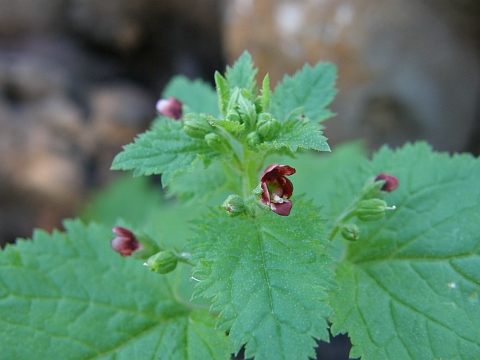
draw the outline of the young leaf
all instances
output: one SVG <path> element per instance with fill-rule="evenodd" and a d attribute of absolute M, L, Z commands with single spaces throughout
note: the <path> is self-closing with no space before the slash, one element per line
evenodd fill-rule
<path fill-rule="evenodd" d="M 208 167 L 212 160 L 219 154 L 207 145 L 204 140 L 192 138 L 185 134 L 182 122 L 164 118 L 160 118 L 153 124 L 152 129 L 140 135 L 135 139 L 134 143 L 125 146 L 123 151 L 115 157 L 111 168 L 114 170 L 134 170 L 134 176 L 157 174 L 162 174 L 162 185 L 167 186 L 174 174 L 184 171 L 191 172 L 195 168 L 195 164 L 201 159 L 205 167 Z"/>
<path fill-rule="evenodd" d="M 327 295 L 325 291 L 333 287 L 332 274 L 328 267 L 332 264 L 331 258 L 324 254 L 325 244 L 322 229 L 323 221 L 318 215 L 318 210 L 307 203 L 297 200 L 289 217 L 282 217 L 270 211 L 256 218 L 244 217 L 229 218 L 225 213 L 214 212 L 198 224 L 198 237 L 192 240 L 191 245 L 196 255 L 197 264 L 192 275 L 200 281 L 195 287 L 194 298 L 203 297 L 212 298 L 211 311 L 220 312 L 219 328 L 229 330 L 229 337 L 236 353 L 246 343 L 245 358 L 254 356 L 256 360 L 273 359 L 304 359 L 315 356 L 313 338 L 328 340 L 327 326 L 324 317 L 331 313 L 325 302 Z"/>
<path fill-rule="evenodd" d="M 258 70 L 254 68 L 254 65 L 250 54 L 246 50 L 236 61 L 232 67 L 227 66 L 225 77 L 227 81 L 228 85 L 230 89 L 234 89 L 235 87 L 247 89 L 248 91 L 252 93 L 256 85 L 255 76 Z"/>
<path fill-rule="evenodd" d="M 260 98 L 260 104 L 263 112 L 269 112 L 270 108 L 271 95 L 270 84 L 269 76 L 267 73 L 262 83 L 262 86 Z"/>
<path fill-rule="evenodd" d="M 218 99 L 219 107 L 221 111 L 221 112 L 224 116 L 227 115 L 227 109 L 229 101 L 230 93 L 226 79 L 217 71 L 216 71 L 214 76 L 215 80 L 216 88 Z"/>
<path fill-rule="evenodd" d="M 330 151 L 330 149 L 326 139 L 323 135 L 318 124 L 311 122 L 306 119 L 300 119 L 299 116 L 303 113 L 303 109 L 298 108 L 291 113 L 286 121 L 282 124 L 282 128 L 277 138 L 271 141 L 267 141 L 261 144 L 258 148 L 265 149 L 279 149 L 286 148 L 295 153 L 299 148 L 304 149 L 310 149 L 318 151 Z"/>
<path fill-rule="evenodd" d="M 213 88 L 207 83 L 199 79 L 195 80 L 191 80 L 183 76 L 174 76 L 164 90 L 162 94 L 163 97 L 173 96 L 183 102 L 187 107 L 190 112 L 203 113 L 211 115 L 215 117 L 219 114 L 217 95 Z"/>
<path fill-rule="evenodd" d="M 399 179 L 399 187 L 384 198 L 388 204 L 396 206 L 396 210 L 388 212 L 384 220 L 373 222 L 359 222 L 360 240 L 346 245 L 346 254 L 337 271 L 341 291 L 332 296 L 330 303 L 335 308 L 332 330 L 335 334 L 348 332 L 354 345 L 351 356 L 367 359 L 480 359 L 480 301 L 478 297 L 480 293 L 480 194 L 478 182 L 480 175 L 480 160 L 467 155 L 456 155 L 451 157 L 446 154 L 433 153 L 426 144 L 406 145 L 396 152 L 384 148 L 360 170 L 348 176 L 349 183 L 339 189 L 348 197 L 359 193 L 363 181 L 382 172 L 394 175 Z"/>
<path fill-rule="evenodd" d="M 319 63 L 313 67 L 306 65 L 292 77 L 286 75 L 282 81 L 276 88 L 271 99 L 271 112 L 280 121 L 285 121 L 290 113 L 297 108 L 301 107 L 305 109 L 305 115 L 312 121 L 317 123 L 325 120 L 333 116 L 332 112 L 325 107 L 332 101 L 337 91 L 334 87 L 336 79 L 336 67 L 330 63 Z"/>
<path fill-rule="evenodd" d="M 2 358 L 23 360 L 38 359 L 149 359 L 153 358 L 172 359 L 229 359 L 229 351 L 224 333 L 213 329 L 213 319 L 205 310 L 196 310 L 178 302 L 172 290 L 175 286 L 169 279 L 150 272 L 137 261 L 121 257 L 110 248 L 109 241 L 112 235 L 109 229 L 95 225 L 86 226 L 78 221 L 65 222 L 67 233 L 54 232 L 52 236 L 42 231 L 35 231 L 33 241 L 20 241 L 0 252 L 0 330 L 2 334 Z"/>

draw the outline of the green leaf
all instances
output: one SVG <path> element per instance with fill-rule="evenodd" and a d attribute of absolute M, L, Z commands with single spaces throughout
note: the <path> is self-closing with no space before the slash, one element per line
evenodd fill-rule
<path fill-rule="evenodd" d="M 215 90 L 207 83 L 199 79 L 195 80 L 191 80 L 183 76 L 174 76 L 163 91 L 163 97 L 173 96 L 182 101 L 187 107 L 184 111 L 185 113 L 192 112 L 209 114 L 215 117 L 219 115 L 219 112 L 217 96 Z"/>
<path fill-rule="evenodd" d="M 279 121 L 285 121 L 290 113 L 297 108 L 301 107 L 305 109 L 305 116 L 315 122 L 321 122 L 333 116 L 332 112 L 325 107 L 330 104 L 337 92 L 334 87 L 336 79 L 336 69 L 334 65 L 330 63 L 319 63 L 313 67 L 306 65 L 292 77 L 286 75 L 281 83 L 277 86 L 271 99 L 272 113 Z"/>
<path fill-rule="evenodd" d="M 160 207 L 163 203 L 162 194 L 160 187 L 155 188 L 151 183 L 151 179 L 146 177 L 140 177 L 132 178 L 132 173 L 123 173 L 108 185 L 108 187 L 97 192 L 90 202 L 81 212 L 80 218 L 85 222 L 89 222 L 93 221 L 113 226 L 118 218 L 128 219 L 129 223 L 134 224 L 139 227 L 143 226 L 153 210 Z"/>
<path fill-rule="evenodd" d="M 246 131 L 249 131 L 255 127 L 257 115 L 255 106 L 253 102 L 247 98 L 241 93 L 238 98 L 238 103 L 237 101 L 238 108 L 238 112 L 245 125 Z"/>
<path fill-rule="evenodd" d="M 267 73 L 262 83 L 262 86 L 260 98 L 260 103 L 262 110 L 262 112 L 269 112 L 270 108 L 271 96 L 270 83 L 269 76 Z"/>
<path fill-rule="evenodd" d="M 299 117 L 303 110 L 299 108 L 294 111 L 286 122 L 282 123 L 282 128 L 277 138 L 271 141 L 266 141 L 259 146 L 260 149 L 279 149 L 286 148 L 295 153 L 299 149 L 310 149 L 320 151 L 330 151 L 330 149 L 326 139 L 322 134 L 321 129 L 318 124 L 311 122 L 306 119 L 300 119 Z"/>
<path fill-rule="evenodd" d="M 227 66 L 225 77 L 227 81 L 228 85 L 230 89 L 234 89 L 236 87 L 243 89 L 247 89 L 251 93 L 253 93 L 256 84 L 255 77 L 257 70 L 254 66 L 251 56 L 246 50 L 236 61 L 232 67 Z"/>
<path fill-rule="evenodd" d="M 216 88 L 218 99 L 219 107 L 221 111 L 221 112 L 225 117 L 227 114 L 227 109 L 229 101 L 230 93 L 226 79 L 217 71 L 216 71 L 214 76 L 215 80 Z"/>
<path fill-rule="evenodd" d="M 114 170 L 134 170 L 134 176 L 157 174 L 162 174 L 162 185 L 167 186 L 174 174 L 184 171 L 191 172 L 200 158 L 207 168 L 211 162 L 219 154 L 208 146 L 203 139 L 195 139 L 185 134 L 182 122 L 164 118 L 160 118 L 153 124 L 152 129 L 140 135 L 135 139 L 134 143 L 125 146 L 123 151 L 115 157 L 111 168 Z"/>
<path fill-rule="evenodd" d="M 382 172 L 394 175 L 399 179 L 399 187 L 384 198 L 388 204 L 397 206 L 396 210 L 387 212 L 385 220 L 370 223 L 356 222 L 360 229 L 360 240 L 346 245 L 346 254 L 337 270 L 341 290 L 332 296 L 330 303 L 335 308 L 332 331 L 338 333 L 348 332 L 354 346 L 350 356 L 366 359 L 480 359 L 480 272 L 480 193 L 479 188 L 480 160 L 468 155 L 456 155 L 452 157 L 447 154 L 432 152 L 428 145 L 420 143 L 394 151 L 384 148 L 369 162 L 360 169 L 344 178 L 344 184 L 338 183 L 339 190 L 348 198 L 359 193 L 364 181 Z"/>
<path fill-rule="evenodd" d="M 331 311 L 325 302 L 327 295 L 325 291 L 333 287 L 330 256 L 325 255 L 325 244 L 322 228 L 324 222 L 318 215 L 318 209 L 300 200 L 295 200 L 291 216 L 283 217 L 269 211 L 255 218 L 243 216 L 231 218 L 217 210 L 198 224 L 198 237 L 192 240 L 191 245 L 196 255 L 193 275 L 199 282 L 195 287 L 194 298 L 203 297 L 212 298 L 211 312 L 220 312 L 219 328 L 229 330 L 229 337 L 236 353 L 246 343 L 245 358 L 254 356 L 256 360 L 271 359 L 304 359 L 315 356 L 313 338 L 328 340 L 325 318 Z"/>
<path fill-rule="evenodd" d="M 112 235 L 108 229 L 97 225 L 84 226 L 80 221 L 69 221 L 64 223 L 68 233 L 55 232 L 51 235 L 41 231 L 35 231 L 32 241 L 19 240 L 17 245 L 13 245 L 0 252 L 0 330 L 2 334 L 2 359 L 73 359 L 150 359 L 154 358 L 171 359 L 229 359 L 229 351 L 224 333 L 213 329 L 213 318 L 204 310 L 196 310 L 186 305 L 188 301 L 178 302 L 174 291 L 176 284 L 173 278 L 156 275 L 131 258 L 122 258 L 110 248 L 109 241 Z"/>
<path fill-rule="evenodd" d="M 241 188 L 241 184 L 234 184 L 235 180 L 240 183 L 240 177 L 233 178 L 228 176 L 228 170 L 221 162 L 216 162 L 206 169 L 202 166 L 197 165 L 192 174 L 183 173 L 179 173 L 175 175 L 171 184 L 168 189 L 169 196 L 177 196 L 182 202 L 195 201 L 197 205 L 227 190 L 233 190 L 237 188 Z"/>

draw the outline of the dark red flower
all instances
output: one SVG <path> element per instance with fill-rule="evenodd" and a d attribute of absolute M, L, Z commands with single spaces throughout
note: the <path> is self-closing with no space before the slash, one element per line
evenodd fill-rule
<path fill-rule="evenodd" d="M 119 253 L 123 256 L 131 256 L 132 252 L 142 248 L 141 244 L 139 242 L 131 231 L 125 228 L 121 227 L 114 227 L 112 230 L 113 233 L 117 235 L 116 237 L 111 240 L 111 246 L 115 251 Z"/>
<path fill-rule="evenodd" d="M 287 165 L 272 164 L 265 170 L 260 179 L 263 192 L 259 201 L 265 205 L 270 206 L 271 210 L 280 215 L 284 216 L 288 216 L 292 207 L 292 203 L 289 199 L 293 192 L 293 184 L 285 176 L 293 175 L 296 171 L 294 168 Z"/>
<path fill-rule="evenodd" d="M 183 118 L 182 107 L 183 103 L 176 98 L 172 97 L 168 97 L 167 99 L 161 99 L 157 101 L 156 106 L 157 111 L 163 116 L 169 117 L 177 120 Z"/>
<path fill-rule="evenodd" d="M 381 189 L 383 191 L 391 192 L 397 188 L 399 184 L 398 180 L 395 176 L 386 174 L 384 173 L 380 173 L 375 179 L 375 181 L 384 180 L 385 182 Z"/>

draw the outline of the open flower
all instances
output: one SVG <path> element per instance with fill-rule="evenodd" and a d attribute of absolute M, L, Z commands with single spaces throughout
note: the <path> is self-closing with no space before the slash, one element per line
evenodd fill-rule
<path fill-rule="evenodd" d="M 265 170 L 260 179 L 263 192 L 259 201 L 265 205 L 270 206 L 271 210 L 280 215 L 284 216 L 288 216 L 292 207 L 292 203 L 289 199 L 293 192 L 293 184 L 285 176 L 293 175 L 296 171 L 294 168 L 287 165 L 272 164 Z"/>
<path fill-rule="evenodd" d="M 395 176 L 383 173 L 380 173 L 375 179 L 375 181 L 383 180 L 386 182 L 385 183 L 380 190 L 390 192 L 394 190 L 398 187 L 399 183 L 398 179 Z"/>
<path fill-rule="evenodd" d="M 182 107 L 183 103 L 176 98 L 172 97 L 168 97 L 167 99 L 161 99 L 157 101 L 156 106 L 157 111 L 163 116 L 169 117 L 177 120 L 183 118 Z"/>
<path fill-rule="evenodd" d="M 131 256 L 132 252 L 136 250 L 142 249 L 142 246 L 131 231 L 125 228 L 116 226 L 112 230 L 112 232 L 117 235 L 116 237 L 111 240 L 111 246 L 115 251 L 119 253 L 123 256 Z"/>

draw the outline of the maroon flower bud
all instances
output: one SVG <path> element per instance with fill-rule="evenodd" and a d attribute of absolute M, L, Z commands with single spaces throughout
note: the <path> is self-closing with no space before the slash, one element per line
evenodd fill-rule
<path fill-rule="evenodd" d="M 173 97 L 169 97 L 166 99 L 161 99 L 157 101 L 156 106 L 157 111 L 163 116 L 169 117 L 177 120 L 183 118 L 182 107 L 183 103 L 177 99 Z"/>
<path fill-rule="evenodd" d="M 375 182 L 378 181 L 383 180 L 386 182 L 385 183 L 380 190 L 390 192 L 394 190 L 398 187 L 399 183 L 397 178 L 395 176 L 386 174 L 385 173 L 381 173 L 375 178 Z"/>
<path fill-rule="evenodd" d="M 294 168 L 287 165 L 272 164 L 265 170 L 260 179 L 263 192 L 259 201 L 265 205 L 270 206 L 271 210 L 280 215 L 284 216 L 288 216 L 292 207 L 292 203 L 289 199 L 293 192 L 293 184 L 285 176 L 293 175 L 296 171 Z"/>
<path fill-rule="evenodd" d="M 131 231 L 125 228 L 116 226 L 112 230 L 113 233 L 117 235 L 116 237 L 111 240 L 111 246 L 115 251 L 119 253 L 123 256 L 131 256 L 132 252 L 136 250 L 142 249 L 142 246 Z"/>

